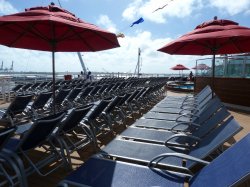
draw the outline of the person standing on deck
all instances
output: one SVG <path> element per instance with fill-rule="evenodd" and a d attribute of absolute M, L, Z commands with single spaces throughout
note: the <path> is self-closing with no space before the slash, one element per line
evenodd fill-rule
<path fill-rule="evenodd" d="M 189 81 L 193 81 L 193 72 L 191 70 L 189 76 Z"/>
<path fill-rule="evenodd" d="M 91 82 L 92 81 L 92 77 L 91 72 L 90 70 L 87 74 L 87 78 L 86 76 L 87 81 Z"/>

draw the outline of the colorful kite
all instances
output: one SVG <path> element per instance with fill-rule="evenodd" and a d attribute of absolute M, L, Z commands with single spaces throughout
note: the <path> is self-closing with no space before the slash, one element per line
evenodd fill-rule
<path fill-rule="evenodd" d="M 144 19 L 142 17 L 140 18 L 136 21 L 132 23 L 130 27 L 132 27 L 136 24 L 138 24 L 144 22 Z"/>

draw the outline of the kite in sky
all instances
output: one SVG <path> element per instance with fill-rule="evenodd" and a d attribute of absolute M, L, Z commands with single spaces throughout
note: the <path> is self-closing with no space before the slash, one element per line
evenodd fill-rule
<path fill-rule="evenodd" d="M 142 17 L 140 18 L 136 21 L 132 23 L 130 27 L 132 27 L 136 24 L 138 24 L 144 22 L 144 19 Z"/>
<path fill-rule="evenodd" d="M 168 5 L 168 3 L 163 6 L 158 8 L 151 13 L 153 13 L 164 8 Z M 171 0 L 169 1 L 174 1 L 172 0 Z"/>

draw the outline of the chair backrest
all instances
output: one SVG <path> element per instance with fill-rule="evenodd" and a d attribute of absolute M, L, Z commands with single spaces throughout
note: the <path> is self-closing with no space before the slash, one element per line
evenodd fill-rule
<path fill-rule="evenodd" d="M 15 86 L 12 90 L 14 92 L 16 92 L 24 86 L 23 84 L 19 84 Z"/>
<path fill-rule="evenodd" d="M 200 105 L 201 106 L 202 106 L 206 103 L 211 99 L 212 99 L 212 91 L 210 87 L 206 87 L 208 88 L 206 89 L 202 92 L 200 94 L 197 99 L 197 100 Z"/>
<path fill-rule="evenodd" d="M 14 117 L 14 115 L 22 113 L 25 109 L 29 103 L 32 99 L 33 96 L 31 95 L 19 95 L 17 96 L 16 96 L 14 100 L 13 100 L 9 106 L 6 111 L 6 114 L 11 115 L 9 116 Z"/>
<path fill-rule="evenodd" d="M 126 93 L 126 94 L 121 97 L 123 97 L 118 104 L 118 106 L 122 106 L 126 101 L 132 94 L 133 93 Z"/>
<path fill-rule="evenodd" d="M 49 83 L 45 81 L 41 83 L 40 84 L 38 87 L 40 89 L 42 89 Z"/>
<path fill-rule="evenodd" d="M 70 91 L 70 92 L 66 98 L 67 100 L 73 102 L 71 101 L 75 101 L 74 100 L 82 90 L 82 88 L 74 88 L 74 89 Z"/>
<path fill-rule="evenodd" d="M 225 151 L 215 159 L 211 163 L 206 166 L 194 176 L 190 179 L 189 186 L 192 187 L 208 186 L 219 187 L 234 186 L 238 185 L 242 182 L 248 177 L 250 176 L 250 138 L 250 133 L 243 138 Z"/>
<path fill-rule="evenodd" d="M 41 145 L 43 143 L 44 143 L 61 121 L 65 115 L 65 113 L 63 112 L 48 116 L 47 116 L 43 118 L 37 119 L 35 122 L 26 134 L 22 137 L 19 146 L 18 144 L 18 149 L 20 149 L 23 151 L 29 150 Z"/>
<path fill-rule="evenodd" d="M 60 126 L 60 130 L 58 131 L 62 130 L 63 132 L 67 132 L 73 129 L 77 126 L 90 110 L 93 106 L 93 104 L 89 104 L 89 105 L 84 106 L 80 108 L 74 108 L 71 112 L 62 123 Z"/>
<path fill-rule="evenodd" d="M 0 129 L 0 151 L 4 146 L 6 142 L 7 144 L 8 139 L 13 135 L 16 129 L 14 126 L 13 127 L 9 127 L 2 129 Z"/>
<path fill-rule="evenodd" d="M 88 120 L 93 120 L 99 116 L 108 105 L 111 101 L 111 98 L 110 100 L 106 99 L 105 100 L 101 100 L 97 105 L 93 107 L 93 109 L 87 117 Z"/>
<path fill-rule="evenodd" d="M 41 92 L 37 98 L 35 100 L 31 106 L 31 108 L 36 109 L 34 110 L 38 109 L 41 109 L 48 101 L 51 97 L 52 96 L 52 92 Z"/>
<path fill-rule="evenodd" d="M 203 94 L 205 93 L 203 92 L 206 92 L 211 91 L 211 87 L 208 85 L 206 85 L 200 92 L 195 95 L 198 97 Z"/>
<path fill-rule="evenodd" d="M 92 91 L 94 87 L 93 86 L 89 86 L 84 89 L 83 90 L 80 94 L 82 95 L 80 97 L 84 99 L 84 98 L 88 96 L 88 94 Z"/>
<path fill-rule="evenodd" d="M 64 100 L 66 98 L 70 91 L 70 89 L 65 89 L 67 90 L 60 90 L 58 94 L 56 96 L 54 101 L 52 102 L 55 103 L 56 105 L 60 105 Z"/>
<path fill-rule="evenodd" d="M 116 96 L 109 104 L 105 109 L 104 111 L 105 113 L 109 113 L 113 111 L 113 110 L 121 100 L 122 98 L 123 100 L 123 96 Z"/>
<path fill-rule="evenodd" d="M 234 120 L 232 116 L 226 120 L 223 124 L 216 128 L 201 140 L 199 144 L 192 148 L 190 152 L 189 151 L 189 155 L 193 156 L 197 158 L 204 158 L 214 151 L 219 147 L 222 145 L 240 131 L 242 128 L 238 123 L 238 122 Z M 193 166 L 195 164 L 191 161 L 188 161 L 187 163 L 187 167 L 189 168 Z"/>
<path fill-rule="evenodd" d="M 102 86 L 98 91 L 97 93 L 100 94 L 102 94 L 109 85 L 107 84 L 106 84 L 102 85 Z"/>
<path fill-rule="evenodd" d="M 204 136 L 213 129 L 224 120 L 230 115 L 230 114 L 224 105 L 222 108 L 213 115 L 203 124 L 195 131 L 192 134 L 193 136 L 202 137 Z"/>
<path fill-rule="evenodd" d="M 94 96 L 99 90 L 102 86 L 98 85 L 96 85 L 91 91 L 89 94 L 89 95 Z"/>
<path fill-rule="evenodd" d="M 33 84 L 32 83 L 28 83 L 22 87 L 22 91 L 25 91 L 30 88 Z"/>
<path fill-rule="evenodd" d="M 110 83 L 108 87 L 106 88 L 104 92 L 107 93 L 111 90 L 114 85 L 114 83 Z"/>
<path fill-rule="evenodd" d="M 38 83 L 34 83 L 30 88 L 32 90 L 36 89 L 41 83 L 37 82 Z"/>
<path fill-rule="evenodd" d="M 211 116 L 219 109 L 223 106 L 223 104 L 218 97 L 214 97 L 213 99 L 209 100 L 209 101 L 202 111 L 200 111 L 200 115 L 198 119 L 195 119 L 194 117 L 195 122 L 201 124 L 205 121 Z"/>

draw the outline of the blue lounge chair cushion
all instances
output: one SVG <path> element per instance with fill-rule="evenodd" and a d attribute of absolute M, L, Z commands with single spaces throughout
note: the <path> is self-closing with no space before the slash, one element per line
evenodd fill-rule
<path fill-rule="evenodd" d="M 153 169 L 149 169 L 148 167 L 116 161 L 101 159 L 92 157 L 85 163 L 67 177 L 65 179 L 62 183 L 74 184 L 78 186 L 107 187 L 113 186 L 120 187 L 131 187 L 135 186 L 135 187 L 158 186 L 174 186 L 183 186 L 184 177 L 179 176 L 159 170 Z"/>
<path fill-rule="evenodd" d="M 10 138 L 4 147 L 5 148 L 12 151 L 16 151 L 19 145 L 20 141 L 20 139 L 14 138 Z"/>
<path fill-rule="evenodd" d="M 246 136 L 230 148 L 225 151 L 208 165 L 205 167 L 197 174 L 190 180 L 190 187 L 198 187 L 203 186 L 201 187 L 211 186 L 216 187 L 231 186 L 235 184 L 246 177 L 250 175 L 250 153 L 249 149 L 250 143 L 250 134 Z"/>

